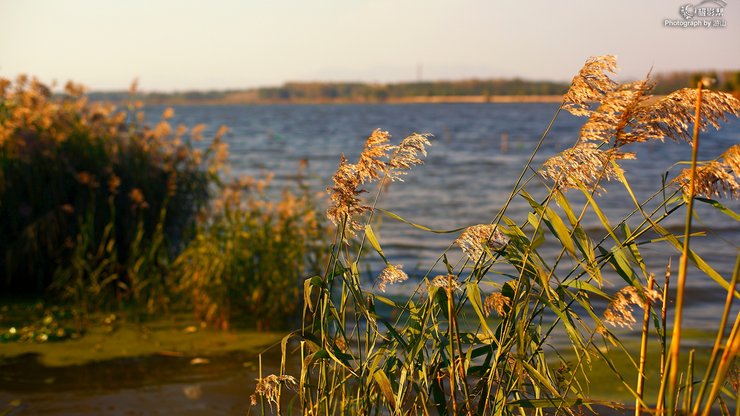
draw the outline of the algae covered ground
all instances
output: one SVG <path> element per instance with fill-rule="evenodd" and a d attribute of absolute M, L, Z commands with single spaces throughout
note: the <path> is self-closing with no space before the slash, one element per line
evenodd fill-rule
<path fill-rule="evenodd" d="M 162 412 L 164 408 L 182 414 L 242 414 L 249 409 L 249 398 L 260 369 L 259 354 L 280 341 L 284 334 L 241 329 L 222 331 L 206 329 L 197 324 L 190 314 L 172 314 L 158 319 L 139 322 L 123 315 L 102 314 L 91 318 L 84 330 L 77 333 L 73 322 L 57 309 L 34 307 L 3 307 L 0 322 L 0 414 L 116 414 Z M 274 372 L 279 361 L 274 348 L 264 356 L 262 366 L 265 371 Z"/>

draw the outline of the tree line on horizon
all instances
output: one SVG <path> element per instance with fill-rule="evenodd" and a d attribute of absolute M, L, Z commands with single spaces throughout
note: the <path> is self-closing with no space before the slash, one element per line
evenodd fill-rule
<path fill-rule="evenodd" d="M 354 102 L 378 102 L 395 101 L 416 97 L 427 97 L 474 96 L 483 97 L 484 101 L 493 96 L 541 96 L 562 95 L 567 91 L 569 83 L 556 81 L 540 81 L 515 78 L 511 79 L 474 79 L 451 81 L 434 81 L 383 83 L 345 82 L 286 82 L 282 86 L 245 89 L 211 90 L 206 91 L 158 92 L 138 93 L 141 100 L 148 104 L 198 104 L 279 103 Z M 727 92 L 740 92 L 740 71 L 705 71 L 701 72 L 681 71 L 656 74 L 652 78 L 656 84 L 654 91 L 657 95 L 665 94 L 678 89 L 695 85 L 703 77 L 708 76 L 716 80 L 715 88 Z M 121 91 L 89 93 L 91 100 L 122 101 L 130 98 L 130 93 Z"/>

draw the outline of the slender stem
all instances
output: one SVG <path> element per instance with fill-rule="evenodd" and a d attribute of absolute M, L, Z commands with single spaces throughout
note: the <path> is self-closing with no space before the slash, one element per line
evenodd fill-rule
<path fill-rule="evenodd" d="M 698 83 L 692 149 L 690 180 L 688 185 L 687 206 L 684 235 L 684 244 L 680 260 L 676 292 L 675 315 L 670 348 L 670 354 L 673 364 L 669 370 L 668 387 L 667 393 L 669 400 L 667 409 L 669 414 L 673 414 L 676 409 L 675 397 L 681 334 L 682 317 L 684 300 L 686 279 L 691 228 L 695 190 L 700 124 L 701 116 L 702 82 Z"/>
<path fill-rule="evenodd" d="M 457 407 L 455 391 L 456 365 L 454 346 L 454 310 L 451 286 L 451 276 L 448 275 L 447 299 L 448 313 L 448 339 L 450 354 L 449 361 L 450 359 L 450 368 L 449 370 L 451 402 L 453 410 L 453 414 L 457 416 Z"/>
<path fill-rule="evenodd" d="M 704 416 L 708 416 L 711 411 L 712 405 L 724 383 L 730 367 L 733 363 L 740 349 L 740 312 L 737 316 L 730 335 L 725 345 L 723 354 L 716 373 L 712 382 L 712 388 L 710 392 L 702 414 Z"/>
<path fill-rule="evenodd" d="M 636 390 L 638 397 L 635 406 L 635 416 L 640 416 L 641 412 L 641 403 L 643 396 L 644 389 L 645 371 L 648 337 L 650 310 L 650 296 L 646 296 L 642 329 L 642 335 L 640 347 L 640 355 L 638 375 Z M 654 284 L 654 277 L 651 273 L 647 285 L 647 290 L 652 292 Z"/>
<path fill-rule="evenodd" d="M 737 283 L 740 276 L 740 254 L 737 258 L 731 282 L 729 286 L 724 309 L 717 335 L 705 374 L 702 380 L 692 412 L 694 414 L 698 414 L 702 402 L 710 379 L 711 374 L 714 370 L 717 364 L 717 360 L 721 345 L 725 332 L 726 326 L 733 300 Z"/>
<path fill-rule="evenodd" d="M 694 368 L 694 361 L 695 351 L 693 348 L 689 353 L 689 359 L 686 380 L 684 395 L 684 401 L 683 410 L 684 414 L 688 414 L 689 410 L 692 405 L 693 388 Z"/>
<path fill-rule="evenodd" d="M 664 397 L 665 385 L 664 381 L 665 379 L 667 367 L 666 342 L 666 335 L 667 331 L 666 327 L 667 321 L 667 309 L 671 270 L 671 257 L 666 268 L 666 270 L 662 297 L 661 320 L 661 325 L 660 338 L 661 344 L 660 367 L 660 378 L 661 382 L 657 401 L 655 414 L 661 415 L 665 405 Z"/>

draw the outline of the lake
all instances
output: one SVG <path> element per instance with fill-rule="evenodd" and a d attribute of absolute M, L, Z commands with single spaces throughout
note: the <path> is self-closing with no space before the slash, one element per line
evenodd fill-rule
<path fill-rule="evenodd" d="M 447 230 L 490 221 L 501 207 L 532 151 L 557 109 L 557 103 L 493 103 L 485 104 L 301 105 L 249 106 L 175 106 L 175 123 L 208 123 L 211 133 L 223 123 L 232 129 L 226 137 L 230 147 L 231 175 L 264 175 L 268 170 L 275 173 L 273 192 L 291 184 L 300 161 L 308 160 L 309 185 L 320 193 L 329 185 L 342 153 L 352 162 L 356 160 L 367 136 L 376 128 L 389 131 L 396 142 L 414 132 L 433 134 L 428 157 L 423 165 L 415 167 L 401 182 L 393 182 L 380 198 L 379 206 L 415 223 L 434 229 Z M 434 263 L 458 234 L 430 234 L 385 217 L 374 228 L 391 263 L 402 263 L 410 275 L 422 276 L 431 269 L 436 273 L 444 269 Z M 622 162 L 632 189 L 641 201 L 660 189 L 661 177 L 668 170 L 670 180 L 686 165 L 674 166 L 675 162 L 691 160 L 689 144 L 659 141 L 634 145 L 626 149 L 637 153 L 637 159 Z M 694 221 L 694 229 L 706 231 L 707 236 L 692 240 L 692 246 L 708 263 L 729 280 L 740 243 L 740 224 L 702 204 L 698 204 L 699 221 Z M 686 325 L 700 327 L 718 316 L 725 296 L 713 281 L 692 267 L 687 284 L 692 294 L 687 306 Z M 585 120 L 561 112 L 534 162 L 536 168 L 549 157 L 573 145 Z M 699 159 L 715 158 L 733 144 L 740 143 L 740 121 L 732 119 L 718 131 L 711 129 L 701 136 Z M 615 223 L 633 209 L 633 204 L 620 183 L 608 183 L 599 204 Z M 652 272 L 661 280 L 668 260 L 672 255 L 675 277 L 679 253 L 666 244 L 645 249 L 643 253 Z M 516 198 L 506 215 L 521 224 L 530 208 L 524 198 Z M 596 216 L 588 215 L 584 219 L 584 227 L 600 239 L 604 232 Z M 390 295 L 402 296 L 411 293 L 419 281 L 389 287 Z M 682 212 L 662 224 L 670 230 L 681 235 L 684 216 Z M 365 280 L 371 287 L 372 275 L 382 266 L 377 257 L 368 256 L 371 271 Z M 148 115 L 153 122 L 164 108 L 148 108 Z M 612 292 L 623 286 L 616 277 L 606 290 Z M 448 255 L 452 261 L 461 257 L 461 251 L 453 248 Z M 533 195 L 543 195 L 540 185 L 527 188 Z M 723 198 L 724 203 L 738 212 L 740 204 Z M 546 247 L 542 250 L 555 256 L 557 247 Z M 574 191 L 574 201 L 583 201 Z M 636 217 L 628 223 L 634 225 L 640 220 Z"/>

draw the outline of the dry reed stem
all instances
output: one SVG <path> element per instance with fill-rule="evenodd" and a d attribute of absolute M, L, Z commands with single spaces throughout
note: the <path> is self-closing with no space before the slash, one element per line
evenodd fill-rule
<path fill-rule="evenodd" d="M 636 392 L 638 396 L 635 403 L 635 416 L 640 416 L 641 412 L 641 403 L 643 398 L 645 375 L 645 370 L 647 355 L 648 334 L 651 302 L 649 298 L 645 301 L 643 310 L 644 312 L 643 317 L 640 350 L 640 355 L 638 373 L 638 378 L 636 388 Z M 647 292 L 654 291 L 654 275 L 651 273 L 648 281 L 647 288 Z M 652 300 L 657 300 L 657 297 Z"/>
<path fill-rule="evenodd" d="M 687 94 L 696 98 L 691 163 L 687 196 L 687 206 L 685 222 L 684 241 L 679 267 L 676 293 L 675 312 L 673 330 L 670 347 L 668 385 L 666 393 L 669 401 L 667 409 L 669 413 L 675 412 L 676 406 L 675 396 L 677 392 L 676 385 L 681 337 L 683 306 L 690 245 L 691 229 L 693 214 L 693 207 L 696 184 L 696 178 L 699 136 L 701 128 L 702 112 L 702 99 L 703 85 L 700 81 L 694 94 Z"/>

